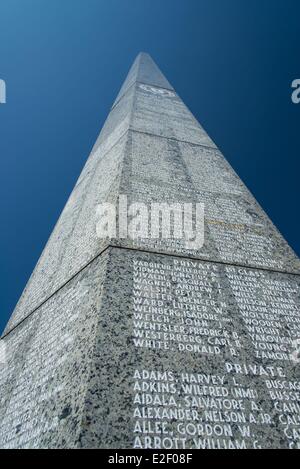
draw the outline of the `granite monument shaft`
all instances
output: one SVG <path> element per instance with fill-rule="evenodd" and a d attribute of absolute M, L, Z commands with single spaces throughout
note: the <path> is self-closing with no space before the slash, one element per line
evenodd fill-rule
<path fill-rule="evenodd" d="M 165 449 L 256 448 L 300 448 L 300 379 L 298 354 L 300 334 L 300 261 L 205 131 L 187 108 L 147 53 L 140 53 L 136 59 L 113 105 L 107 120 L 48 242 L 4 332 L 0 343 L 3 351 L 0 366 L 0 448 L 138 448 Z M 116 206 L 125 194 L 129 205 L 161 203 L 182 205 L 199 203 L 204 206 L 203 244 L 191 248 L 183 238 L 147 236 L 154 227 L 150 221 L 142 236 L 99 236 L 99 205 Z M 143 223 L 143 216 L 136 209 L 135 216 L 140 217 L 135 229 Z M 122 213 L 117 212 L 116 224 L 120 224 Z"/>

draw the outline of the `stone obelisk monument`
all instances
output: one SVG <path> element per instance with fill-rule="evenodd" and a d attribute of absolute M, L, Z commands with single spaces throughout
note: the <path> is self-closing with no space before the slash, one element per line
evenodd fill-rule
<path fill-rule="evenodd" d="M 300 362 L 298 353 L 300 334 L 300 262 L 296 256 L 215 145 L 147 54 L 138 55 L 113 105 L 109 116 L 1 339 L 0 390 L 0 448 L 137 448 L 173 449 L 244 448 L 300 448 Z M 127 216 L 141 217 L 137 206 L 159 204 L 182 206 L 199 203 L 204 205 L 204 244 L 194 247 L 187 245 L 184 239 L 149 235 L 134 237 L 131 228 L 123 224 Z M 99 225 L 105 214 L 101 209 L 120 205 L 122 195 L 122 210 L 116 209 L 116 226 L 123 222 L 122 231 L 106 237 L 99 236 Z M 148 223 L 144 211 L 140 224 Z M 155 229 L 151 220 L 146 229 Z"/>

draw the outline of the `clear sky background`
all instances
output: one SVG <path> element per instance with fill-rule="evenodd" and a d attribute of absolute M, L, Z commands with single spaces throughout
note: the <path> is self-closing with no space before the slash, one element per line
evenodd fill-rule
<path fill-rule="evenodd" d="M 299 25 L 300 2 L 289 0 L 69 0 L 0 0 L 0 78 L 7 82 L 7 105 L 0 105 L 0 152 L 1 162 L 0 185 L 1 223 L 0 238 L 1 254 L 0 277 L 0 331 L 4 326 L 28 279 L 98 135 L 111 106 L 132 62 L 139 51 L 149 52 L 182 98 L 221 150 L 296 252 L 300 254 L 299 223 L 299 194 L 300 106 L 291 103 L 291 81 L 300 77 Z"/>

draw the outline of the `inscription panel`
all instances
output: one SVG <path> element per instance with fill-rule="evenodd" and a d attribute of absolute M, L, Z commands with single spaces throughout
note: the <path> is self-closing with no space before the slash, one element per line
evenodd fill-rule
<path fill-rule="evenodd" d="M 106 294 L 102 304 L 101 331 L 94 359 L 94 379 L 90 383 L 86 418 L 91 422 L 90 432 L 83 431 L 82 445 L 90 447 L 171 449 L 250 448 L 300 448 L 299 364 L 293 357 L 294 341 L 298 339 L 300 331 L 300 282 L 298 276 L 260 271 L 204 262 L 112 249 L 111 264 L 106 281 Z M 104 418 L 108 426 L 104 431 L 100 423 Z M 96 404 L 100 400 L 103 404 L 99 410 Z"/>
<path fill-rule="evenodd" d="M 207 148 L 184 142 L 179 142 L 134 132 L 130 132 L 128 150 L 124 162 L 120 193 L 128 195 L 128 203 L 144 202 L 148 208 L 148 239 L 122 240 L 124 245 L 187 255 L 193 257 L 285 271 L 300 272 L 300 262 L 294 253 L 220 152 L 213 148 Z M 170 204 L 190 202 L 195 203 L 203 202 L 205 206 L 205 234 L 204 245 L 201 249 L 193 250 L 186 249 L 183 239 L 151 239 L 150 222 L 151 202 Z"/>
<path fill-rule="evenodd" d="M 152 86 L 145 87 L 143 84 L 137 84 L 136 89 L 134 109 L 131 125 L 131 129 L 169 138 L 174 138 L 178 140 L 186 141 L 211 147 L 215 147 L 215 145 L 204 130 L 178 96 L 170 90 L 165 90 Z"/>

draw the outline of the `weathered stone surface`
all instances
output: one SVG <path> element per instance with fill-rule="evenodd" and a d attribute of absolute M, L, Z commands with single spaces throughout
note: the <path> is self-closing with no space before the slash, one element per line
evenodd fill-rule
<path fill-rule="evenodd" d="M 292 362 L 293 340 L 300 336 L 300 282 L 298 276 L 264 271 L 120 249 L 112 249 L 105 284 L 97 343 L 93 360 L 93 377 L 89 383 L 85 418 L 90 426 L 82 431 L 81 443 L 82 447 L 97 447 L 118 448 L 180 448 L 241 447 L 286 448 L 299 446 L 299 407 L 296 403 L 299 389 L 299 365 Z"/>
<path fill-rule="evenodd" d="M 299 367 L 297 351 L 300 332 L 300 261 L 201 126 L 197 122 L 148 55 L 141 54 L 135 62 L 38 263 L 0 341 L 0 352 L 6 349 L 7 363 L 0 365 L 0 447 L 11 448 L 183 448 L 238 447 L 289 448 L 300 447 Z M 119 197 L 126 195 L 128 203 L 193 203 L 202 202 L 205 206 L 205 242 L 202 248 L 188 250 L 182 240 L 145 238 L 139 239 L 122 238 L 102 239 L 97 236 L 98 205 L 106 201 L 116 205 Z"/>
<path fill-rule="evenodd" d="M 102 292 L 106 269 L 107 254 L 105 253 L 86 268 L 41 307 L 31 316 L 26 319 L 3 340 L 6 346 L 7 363 L 0 366 L 0 387 L 1 391 L 0 410 L 0 448 L 74 448 L 78 443 L 83 423 L 83 411 L 96 338 L 98 331 Z"/>
<path fill-rule="evenodd" d="M 205 245 L 199 250 L 188 251 L 180 241 L 155 239 L 133 242 L 129 239 L 110 240 L 111 245 L 138 246 L 151 250 L 181 254 L 193 257 L 300 273 L 300 262 L 214 144 L 170 86 L 163 82 L 155 66 L 151 80 L 150 70 L 153 65 L 148 56 L 141 55 L 137 60 L 124 86 L 126 90 L 111 111 L 79 179 L 7 327 L 6 332 L 29 314 L 104 249 L 108 243 L 96 237 L 96 206 L 104 201 L 116 203 L 118 195 L 126 194 L 131 202 L 205 202 Z M 131 79 L 140 80 L 131 84 Z"/>
<path fill-rule="evenodd" d="M 248 190 L 222 155 L 217 149 L 134 132 L 130 132 L 120 188 L 120 193 L 129 195 L 129 203 L 142 202 L 147 204 L 150 213 L 151 202 L 183 203 L 188 202 L 203 202 L 205 206 L 205 243 L 201 249 L 186 250 L 184 240 L 178 241 L 168 239 L 162 239 L 122 240 L 120 244 L 132 247 L 140 247 L 158 252 L 166 252 L 229 263 L 292 272 L 300 272 L 299 260 L 274 226 Z"/>
<path fill-rule="evenodd" d="M 96 151 L 89 160 L 69 199 L 63 212 L 23 293 L 7 326 L 6 331 L 15 326 L 70 279 L 107 246 L 107 240 L 97 238 L 96 233 L 96 226 L 97 218 L 96 208 L 99 203 L 106 201 L 115 202 L 118 195 L 123 155 L 126 144 L 126 136 L 121 138 L 106 154 Z"/>
<path fill-rule="evenodd" d="M 1 369 L 1 447 L 54 448 L 58 447 L 155 448 L 181 448 L 240 447 L 287 448 L 299 445 L 299 407 L 296 402 L 299 389 L 299 365 L 292 361 L 293 342 L 300 334 L 300 282 L 298 276 L 141 252 L 112 248 L 107 251 L 57 293 L 43 306 L 7 336 L 8 366 Z"/>
<path fill-rule="evenodd" d="M 137 84 L 136 89 L 135 105 L 132 119 L 131 128 L 134 130 L 173 139 L 214 147 L 215 145 L 175 92 L 152 86 L 146 86 L 142 84 Z"/>

